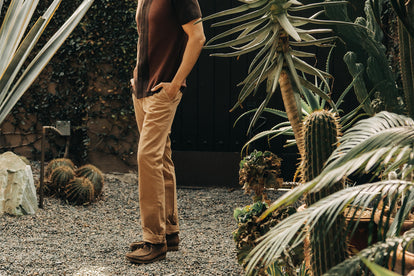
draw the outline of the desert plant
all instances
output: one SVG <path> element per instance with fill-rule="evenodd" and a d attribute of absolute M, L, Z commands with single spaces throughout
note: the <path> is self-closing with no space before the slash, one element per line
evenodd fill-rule
<path fill-rule="evenodd" d="M 27 33 L 26 30 L 30 23 L 35 10 L 40 0 L 33 0 L 29 1 L 21 0 L 12 0 L 4 17 L 0 31 L 0 124 L 4 121 L 6 117 L 20 98 L 33 82 L 68 36 L 81 20 L 93 2 L 93 0 L 84 0 L 79 7 L 60 29 L 50 39 L 38 53 L 24 70 L 21 69 L 25 65 L 30 53 L 36 45 L 42 33 L 48 24 L 62 0 L 54 0 L 45 12 L 34 24 Z M 0 1 L 0 12 L 4 1 Z M 23 39 L 26 32 L 27 34 Z"/>
<path fill-rule="evenodd" d="M 64 197 L 64 191 L 67 184 L 75 178 L 75 172 L 72 167 L 66 166 L 57 166 L 53 171 L 50 176 L 49 180 L 50 184 L 50 188 L 53 192 L 55 194 L 59 196 Z"/>
<path fill-rule="evenodd" d="M 382 0 L 366 0 L 364 9 L 365 13 L 365 17 L 359 17 L 355 19 L 355 24 L 339 25 L 335 27 L 338 34 L 346 43 L 349 52 L 344 56 L 344 60 L 348 67 L 348 70 L 353 77 L 358 76 L 359 81 L 356 84 L 354 90 L 359 100 L 363 99 L 368 95 L 367 91 L 374 87 L 379 93 L 375 104 L 369 100 L 365 100 L 365 112 L 372 115 L 374 111 L 377 112 L 384 110 L 401 114 L 403 111 L 403 106 L 399 103 L 400 92 L 396 84 L 396 80 L 395 75 L 389 65 L 386 53 L 386 47 L 382 44 L 383 34 L 381 27 L 377 22 L 376 16 L 381 8 Z M 346 5 L 340 5 L 333 8 L 330 6 L 325 6 L 326 15 L 331 19 L 351 22 Z"/>
<path fill-rule="evenodd" d="M 296 248 L 316 225 L 320 231 L 328 232 L 337 217 L 343 215 L 344 210 L 348 207 L 352 210 L 365 210 L 370 204 L 375 209 L 379 205 L 378 198 L 387 195 L 392 202 L 402 201 L 401 207 L 398 212 L 385 237 L 393 237 L 398 233 L 402 223 L 407 215 L 414 205 L 414 183 L 403 179 L 413 171 L 414 120 L 404 116 L 386 112 L 381 112 L 375 116 L 361 121 L 344 133 L 339 142 L 339 146 L 330 157 L 323 171 L 317 177 L 285 194 L 273 203 L 260 218 L 264 218 L 273 211 L 279 208 L 293 203 L 305 193 L 316 192 L 334 185 L 346 177 L 361 174 L 368 171 L 375 175 L 387 175 L 398 168 L 402 168 L 396 180 L 387 180 L 371 183 L 361 183 L 355 186 L 348 187 L 321 199 L 304 210 L 296 213 L 279 223 L 266 234 L 258 245 L 251 252 L 247 270 L 250 274 L 259 261 L 263 261 L 265 265 L 272 263 L 282 255 L 284 248 Z M 347 214 L 357 219 L 352 229 L 347 228 L 347 232 L 352 232 L 358 223 L 359 213 Z M 343 233 L 338 233 L 338 237 Z"/>
<path fill-rule="evenodd" d="M 45 172 L 45 177 L 48 178 L 49 178 L 54 170 L 58 167 L 64 166 L 67 167 L 72 168 L 70 169 L 75 170 L 75 166 L 73 162 L 69 159 L 65 158 L 58 158 L 50 161 L 46 167 Z"/>
<path fill-rule="evenodd" d="M 95 195 L 94 186 L 90 180 L 84 177 L 76 177 L 68 183 L 65 188 L 65 197 L 68 202 L 73 204 L 80 205 L 86 205 L 91 203 L 95 200 Z"/>
<path fill-rule="evenodd" d="M 253 248 L 258 244 L 257 239 L 261 237 L 280 221 L 290 215 L 296 212 L 296 209 L 290 206 L 288 207 L 274 212 L 263 220 L 257 223 L 257 218 L 268 208 L 268 204 L 258 201 L 253 204 L 240 208 L 235 209 L 234 213 L 234 217 L 238 224 L 238 228 L 233 233 L 233 238 L 236 243 L 238 263 L 245 267 L 247 265 L 245 259 Z M 301 261 L 301 256 L 294 255 L 292 256 L 284 256 L 283 262 L 279 262 L 273 265 L 276 267 L 283 267 L 285 271 L 289 271 L 291 272 L 295 270 L 295 266 L 294 262 L 297 263 Z M 259 275 L 268 275 L 268 267 L 258 265 L 254 270 Z M 279 275 L 275 273 L 270 275 Z"/>
<path fill-rule="evenodd" d="M 245 14 L 213 24 L 214 27 L 238 24 L 230 29 L 210 39 L 205 47 L 207 49 L 216 49 L 229 47 L 235 51 L 228 53 L 214 53 L 213 56 L 226 57 L 240 56 L 257 50 L 256 56 L 251 63 L 247 77 L 240 83 L 243 87 L 239 95 L 238 100 L 233 109 L 241 105 L 248 96 L 256 93 L 261 83 L 266 82 L 266 97 L 255 113 L 249 127 L 251 129 L 279 86 L 288 118 L 291 124 L 298 148 L 302 156 L 303 143 L 302 130 L 302 115 L 300 107 L 300 95 L 304 95 L 303 86 L 330 102 L 330 97 L 322 90 L 298 74 L 297 70 L 321 79 L 329 91 L 328 79 L 331 75 L 308 64 L 301 59 L 308 57 L 315 57 L 314 54 L 296 50 L 291 47 L 300 46 L 315 46 L 322 47 L 331 46 L 337 37 L 332 36 L 317 38 L 314 34 L 325 34 L 333 31 L 329 29 L 303 29 L 304 26 L 310 23 L 317 24 L 349 24 L 341 22 L 317 19 L 321 12 L 319 11 L 310 17 L 294 16 L 291 13 L 328 6 L 334 6 L 346 3 L 346 1 L 334 2 L 323 2 L 304 5 L 295 0 L 254 0 L 250 1 L 240 0 L 243 5 L 205 17 L 204 21 L 224 16 L 233 15 L 249 11 Z M 221 43 L 211 44 L 214 42 L 225 38 L 229 40 Z M 296 40 L 291 42 L 290 38 Z"/>
<path fill-rule="evenodd" d="M 337 117 L 332 112 L 325 110 L 319 110 L 313 112 L 306 117 L 304 123 L 304 155 L 300 166 L 302 179 L 303 182 L 309 182 L 320 174 L 323 168 L 325 163 L 336 147 L 340 132 L 340 128 Z M 305 254 L 309 256 L 310 264 L 307 265 L 312 267 L 313 275 L 321 275 L 337 264 L 345 260 L 346 256 L 346 235 L 342 235 L 338 237 L 338 233 L 345 231 L 345 217 L 338 217 L 334 222 L 331 230 L 327 231 L 320 226 L 316 225 L 310 234 L 310 248 L 306 250 Z M 310 192 L 306 194 L 306 205 L 310 206 L 319 200 L 342 189 L 344 187 L 342 180 L 328 188 L 324 188 L 317 192 Z M 335 254 L 324 255 L 324 252 L 335 252 Z"/>
<path fill-rule="evenodd" d="M 283 181 L 279 176 L 280 176 L 281 159 L 271 152 L 267 151 L 263 152 L 255 150 L 240 162 L 239 181 L 246 193 L 254 192 L 253 201 L 266 201 L 267 199 L 265 188 L 272 188 L 277 189 L 282 185 Z"/>
<path fill-rule="evenodd" d="M 84 177 L 90 180 L 92 183 L 94 187 L 95 192 L 94 197 L 98 197 L 101 195 L 104 184 L 104 177 L 102 173 L 98 168 L 93 165 L 89 164 L 88 164 L 81 167 L 76 170 L 76 176 L 79 177 Z"/>

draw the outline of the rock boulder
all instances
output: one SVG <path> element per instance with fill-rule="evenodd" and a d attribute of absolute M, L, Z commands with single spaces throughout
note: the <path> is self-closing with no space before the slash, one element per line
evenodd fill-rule
<path fill-rule="evenodd" d="M 34 214 L 38 208 L 38 204 L 32 171 L 30 165 L 28 165 L 17 155 L 11 152 L 7 152 L 0 155 L 0 215 L 4 213 L 20 216 L 18 215 Z"/>

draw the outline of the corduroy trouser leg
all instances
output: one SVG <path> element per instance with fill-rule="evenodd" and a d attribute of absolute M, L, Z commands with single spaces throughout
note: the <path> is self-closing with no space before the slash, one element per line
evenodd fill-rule
<path fill-rule="evenodd" d="M 173 162 L 171 158 L 171 143 L 169 135 L 177 107 L 183 94 L 180 91 L 174 99 L 170 99 L 164 89 L 157 93 L 151 96 L 139 99 L 133 96 L 134 106 L 138 128 L 140 135 L 138 146 L 138 171 L 139 201 L 142 231 L 143 229 L 143 240 L 154 244 L 166 242 L 166 234 L 179 233 L 177 202 L 175 171 Z"/>

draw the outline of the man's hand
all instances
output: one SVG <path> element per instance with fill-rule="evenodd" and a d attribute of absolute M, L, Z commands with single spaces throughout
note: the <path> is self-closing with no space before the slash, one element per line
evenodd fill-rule
<path fill-rule="evenodd" d="M 152 88 L 151 91 L 155 92 L 156 91 L 163 88 L 169 97 L 170 99 L 174 99 L 176 97 L 180 90 L 180 85 L 178 85 L 168 82 L 161 82 Z"/>
<path fill-rule="evenodd" d="M 134 92 L 135 90 L 135 82 L 133 78 L 131 79 L 130 80 L 131 86 L 132 88 Z"/>

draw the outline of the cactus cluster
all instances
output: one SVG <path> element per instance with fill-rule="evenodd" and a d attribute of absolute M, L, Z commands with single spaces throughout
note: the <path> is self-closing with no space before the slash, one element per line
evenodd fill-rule
<path fill-rule="evenodd" d="M 45 185 L 45 194 L 50 195 L 55 195 L 73 204 L 82 205 L 91 203 L 97 200 L 101 196 L 104 183 L 104 178 L 102 172 L 94 166 L 90 164 L 77 168 L 76 167 L 71 160 L 62 158 L 51 160 L 46 168 L 45 174 L 46 178 Z"/>

